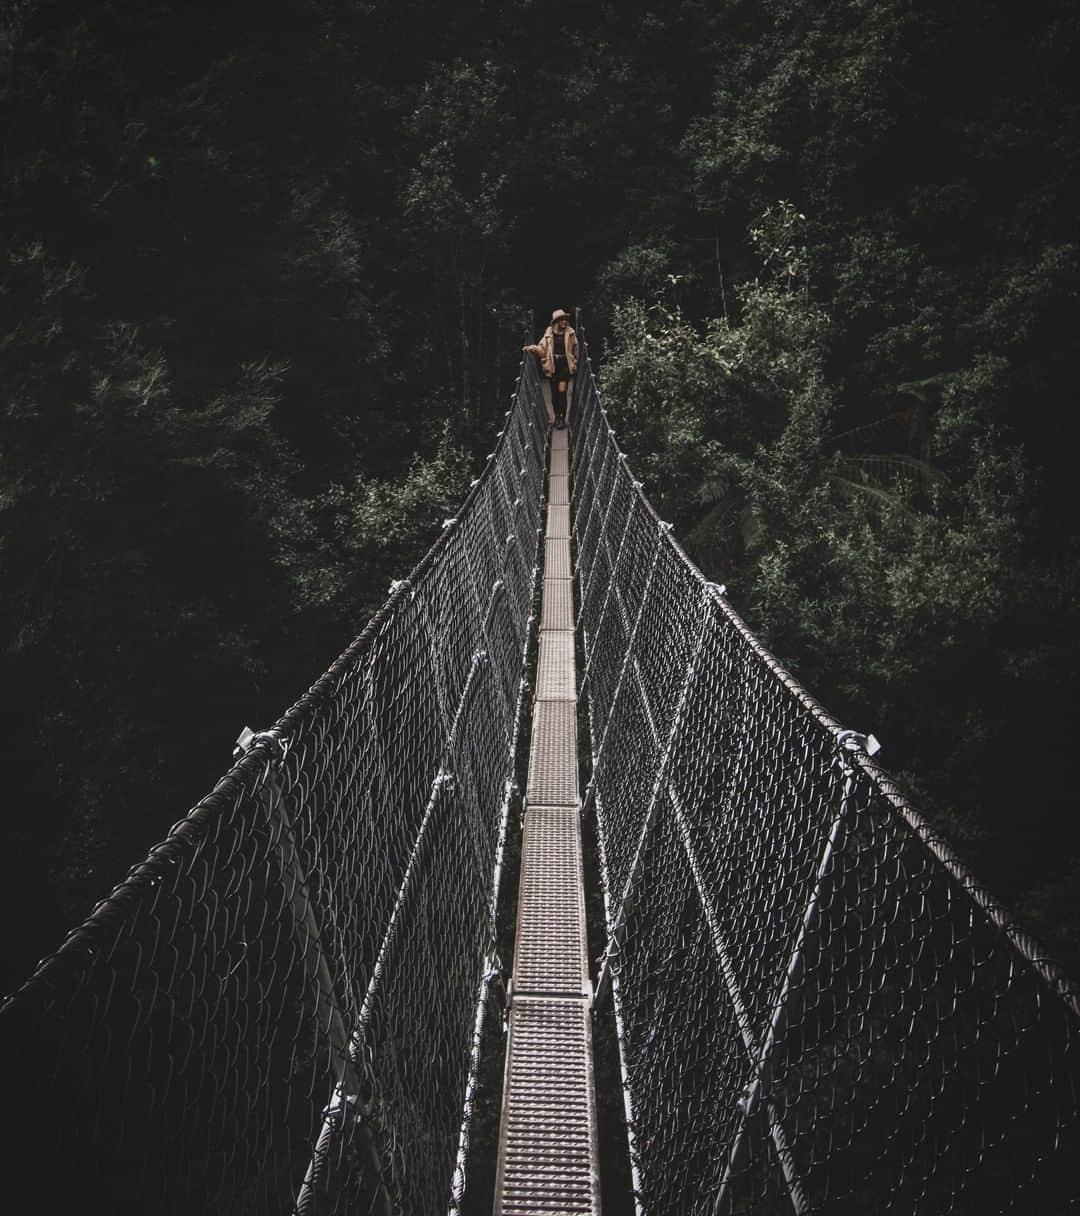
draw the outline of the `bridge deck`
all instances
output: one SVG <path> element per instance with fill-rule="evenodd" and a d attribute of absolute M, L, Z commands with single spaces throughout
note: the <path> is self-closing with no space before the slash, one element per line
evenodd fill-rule
<path fill-rule="evenodd" d="M 591 1043 L 591 987 L 588 974 L 580 831 L 580 797 L 577 772 L 574 625 L 569 536 L 567 431 L 552 431 L 539 663 L 532 725 L 511 1005 L 495 1202 L 495 1216 L 524 1216 L 541 1213 L 600 1214 Z"/>

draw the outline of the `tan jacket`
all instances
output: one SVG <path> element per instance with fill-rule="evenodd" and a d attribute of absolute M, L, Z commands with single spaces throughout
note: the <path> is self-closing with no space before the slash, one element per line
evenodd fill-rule
<path fill-rule="evenodd" d="M 539 355 L 544 375 L 549 378 L 553 377 L 555 372 L 554 335 L 553 327 L 549 325 L 539 343 L 526 347 L 527 351 Z M 571 377 L 575 376 L 580 352 L 578 338 L 573 328 L 569 324 L 564 332 L 566 354 Z"/>

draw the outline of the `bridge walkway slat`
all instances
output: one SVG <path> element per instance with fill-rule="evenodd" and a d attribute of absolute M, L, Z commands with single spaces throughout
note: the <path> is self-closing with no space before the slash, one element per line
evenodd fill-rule
<path fill-rule="evenodd" d="M 494 1216 L 521 1216 L 553 1212 L 599 1216 L 600 1205 L 590 1017 L 592 993 L 588 970 L 582 868 L 576 734 L 577 705 L 568 500 L 568 431 L 552 432 L 539 657 L 531 737 L 510 1014 Z"/>

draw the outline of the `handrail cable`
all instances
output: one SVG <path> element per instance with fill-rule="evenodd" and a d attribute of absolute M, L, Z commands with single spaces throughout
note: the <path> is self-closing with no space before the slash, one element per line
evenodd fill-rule
<path fill-rule="evenodd" d="M 540 1063 L 523 1073 L 559 1116 L 543 1060 L 564 1063 L 585 1140 L 596 1139 L 587 1010 L 613 1003 L 636 1208 L 640 1213 L 856 1213 L 1056 1212 L 1080 1203 L 1080 990 L 975 877 L 873 758 L 874 738 L 842 727 L 770 654 L 659 519 L 616 442 L 587 355 L 574 386 L 571 443 L 553 451 L 532 753 L 554 747 L 559 763 L 530 768 L 523 849 L 541 862 L 524 870 L 520 923 L 508 1019 Z M 503 977 L 495 946 L 502 868 L 519 793 L 513 775 L 527 702 L 541 552 L 547 425 L 536 362 L 527 358 L 487 468 L 423 559 L 329 670 L 270 729 L 244 732 L 227 774 L 0 1008 L 0 1070 L 9 1107 L 5 1195 L 14 1210 L 144 1212 L 458 1214 L 466 1189 L 485 1017 Z M 606 941 L 593 991 L 584 954 L 578 820 L 596 833 Z M 552 1181 L 564 1164 L 528 1139 L 527 1119 L 503 1146 Z M 577 694 L 584 701 L 592 769 L 582 798 L 573 761 Z M 582 1211 L 599 1208 L 593 1165 L 573 1191 Z M 549 916 L 535 874 L 550 862 L 559 888 Z M 580 641 L 583 680 L 574 688 L 574 636 Z M 561 934 L 558 959 L 543 933 Z"/>
<path fill-rule="evenodd" d="M 118 1212 L 431 1212 L 461 1201 L 485 1009 L 501 975 L 494 936 L 503 848 L 517 791 L 513 776 L 526 689 L 547 432 L 533 361 L 522 362 L 510 410 L 484 471 L 430 549 L 328 671 L 268 730 L 244 733 L 228 773 L 0 1008 L 0 1060 L 11 1110 L 6 1196 L 22 1211 L 110 1208 Z"/>
<path fill-rule="evenodd" d="M 645 496 L 619 448 L 587 357 L 581 379 L 572 467 L 572 509 L 593 769 L 584 802 L 596 819 L 607 934 L 598 993 L 614 1000 L 638 1211 L 731 1213 L 756 1210 L 927 1212 L 1057 1210 L 1064 1196 L 1080 1201 L 1072 1158 L 1079 1147 L 1080 992 L 980 884 L 871 757 L 877 741 L 841 726 L 774 658 L 686 554 Z M 655 725 L 677 722 L 667 737 Z"/>

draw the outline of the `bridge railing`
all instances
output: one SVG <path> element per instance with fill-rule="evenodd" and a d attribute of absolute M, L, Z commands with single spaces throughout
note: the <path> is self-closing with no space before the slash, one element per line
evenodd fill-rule
<path fill-rule="evenodd" d="M 466 1145 L 478 1039 L 488 987 L 496 973 L 494 925 L 500 860 L 510 808 L 538 559 L 546 431 L 534 360 L 528 359 L 495 451 L 458 515 L 353 644 L 271 729 L 242 739 L 241 756 L 222 780 L 0 1009 L 0 1070 L 6 1113 L 3 1199 L 19 1212 L 106 1211 L 125 1213 L 433 1212 L 446 1209 L 462 1184 L 457 1152 Z"/>
<path fill-rule="evenodd" d="M 873 742 L 840 727 L 761 646 L 716 587 L 693 566 L 646 500 L 619 450 L 589 366 L 580 377 L 572 463 L 572 516 L 593 758 L 585 809 L 597 818 L 608 939 L 599 989 L 613 988 L 639 1210 L 651 1213 L 915 1213 L 1057 1212 L 1080 1197 L 1076 1163 L 1080 1009 L 1077 991 L 973 878 L 870 757 Z"/>

